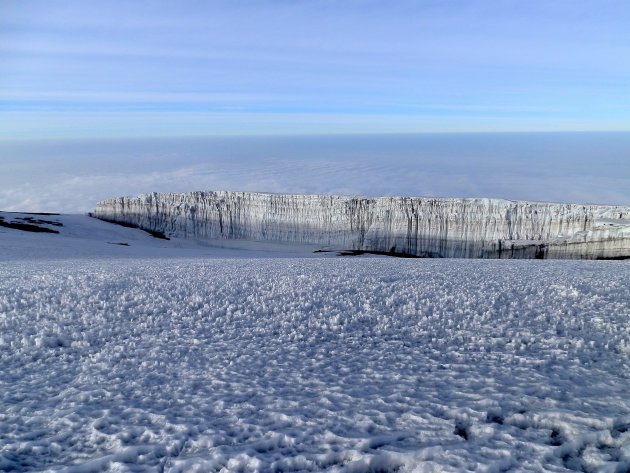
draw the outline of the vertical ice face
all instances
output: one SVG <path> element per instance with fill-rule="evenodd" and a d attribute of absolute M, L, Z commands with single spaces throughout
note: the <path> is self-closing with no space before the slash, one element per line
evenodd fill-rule
<path fill-rule="evenodd" d="M 370 251 L 383 251 L 433 257 L 509 258 L 617 258 L 630 256 L 630 207 L 526 202 L 495 199 L 445 199 L 401 197 L 370 198 L 314 195 L 285 195 L 239 192 L 193 192 L 188 194 L 154 193 L 137 197 L 121 197 L 100 202 L 93 213 L 96 218 L 131 225 L 177 237 L 201 239 L 242 239 L 316 244 L 336 249 L 356 249 Z"/>

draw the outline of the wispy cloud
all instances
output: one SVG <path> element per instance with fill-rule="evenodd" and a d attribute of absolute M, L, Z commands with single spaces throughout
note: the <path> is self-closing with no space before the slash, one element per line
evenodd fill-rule
<path fill-rule="evenodd" d="M 266 123 L 277 122 L 275 133 L 282 134 L 286 117 L 301 130 L 321 133 L 320 120 L 304 114 L 345 115 L 332 121 L 338 132 L 356 132 L 358 127 L 382 131 L 410 131 L 399 117 L 411 114 L 417 123 L 439 122 L 439 131 L 479 130 L 477 115 L 484 115 L 484 129 L 504 130 L 506 119 L 523 130 L 594 129 L 629 129 L 630 114 L 623 98 L 630 96 L 630 63 L 623 58 L 630 56 L 630 10 L 624 2 L 612 0 L 535 2 L 475 0 L 464 2 L 391 2 L 352 0 L 345 2 L 282 2 L 259 0 L 244 3 L 180 1 L 51 2 L 38 0 L 27 2 L 4 2 L 0 8 L 0 100 L 4 100 L 0 120 L 10 121 L 9 111 L 102 111 L 107 104 L 131 112 L 116 117 L 122 128 L 137 130 L 138 136 L 150 135 L 151 123 L 144 128 L 133 111 L 150 105 L 154 114 L 162 113 L 173 135 L 187 135 L 194 117 L 193 129 L 203 129 L 205 116 L 193 114 L 183 123 L 178 115 L 168 115 L 174 105 L 195 112 L 246 110 L 281 115 L 259 123 L 243 115 L 242 120 L 253 125 L 241 127 L 227 115 L 228 133 L 241 133 L 244 127 L 267 133 Z M 103 136 L 105 123 L 90 119 L 93 127 L 81 126 L 81 136 Z M 52 136 L 49 129 L 28 126 L 14 134 L 35 137 Z M 46 115 L 52 129 L 63 127 L 64 116 Z M 446 112 L 452 112 L 453 120 L 441 120 Z M 108 134 L 120 133 L 113 125 Z M 410 107 L 402 104 L 436 104 Z M 78 112 L 75 122 L 84 121 Z M 44 115 L 32 119 L 44 122 Z M 346 118 L 357 117 L 356 124 Z"/>

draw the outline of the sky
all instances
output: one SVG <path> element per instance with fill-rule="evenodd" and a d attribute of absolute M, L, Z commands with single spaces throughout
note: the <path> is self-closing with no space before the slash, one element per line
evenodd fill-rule
<path fill-rule="evenodd" d="M 630 204 L 630 3 L 626 0 L 446 0 L 300 0 L 170 0 L 0 0 L 0 210 L 87 212 L 102 198 L 158 191 L 232 190 L 332 194 L 452 197 L 490 197 L 561 202 Z"/>
<path fill-rule="evenodd" d="M 161 0 L 7 0 L 0 3 L 0 139 L 182 137 L 186 136 L 459 132 L 594 131 L 630 130 L 630 4 L 625 0 L 559 0 L 541 1 L 501 0 L 328 1 L 249 0 L 241 1 Z"/>

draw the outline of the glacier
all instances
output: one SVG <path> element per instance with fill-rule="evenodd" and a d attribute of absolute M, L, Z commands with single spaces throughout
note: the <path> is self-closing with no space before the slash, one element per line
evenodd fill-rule
<path fill-rule="evenodd" d="M 322 249 L 334 251 L 352 250 L 424 257 L 472 258 L 514 258 L 619 259 L 630 258 L 630 207 L 609 205 L 547 203 L 484 198 L 465 199 L 413 197 L 380 197 L 376 198 L 323 195 L 294 195 L 222 191 L 185 193 L 153 193 L 132 197 L 118 197 L 99 202 L 91 215 L 102 220 L 135 227 L 173 237 L 203 240 L 232 239 L 281 242 L 320 245 Z"/>

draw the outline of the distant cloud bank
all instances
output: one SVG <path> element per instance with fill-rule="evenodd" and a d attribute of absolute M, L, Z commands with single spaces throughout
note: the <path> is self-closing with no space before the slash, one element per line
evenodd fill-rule
<path fill-rule="evenodd" d="M 397 195 L 446 197 L 492 197 L 522 200 L 630 205 L 629 176 L 630 133 L 562 134 L 464 134 L 192 139 L 14 142 L 0 144 L 0 210 L 86 212 L 92 209 L 97 201 L 116 196 L 154 192 L 188 192 L 198 190 L 238 190 L 283 193 L 333 194 L 376 196 Z"/>

